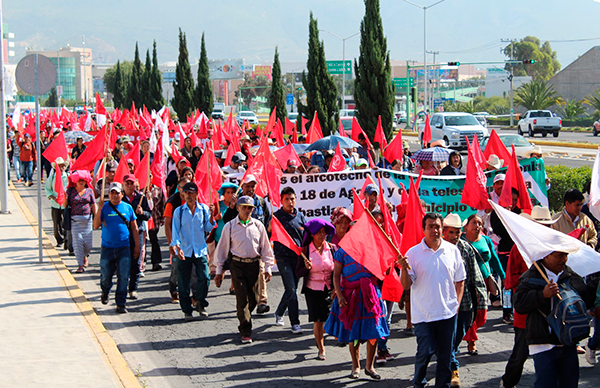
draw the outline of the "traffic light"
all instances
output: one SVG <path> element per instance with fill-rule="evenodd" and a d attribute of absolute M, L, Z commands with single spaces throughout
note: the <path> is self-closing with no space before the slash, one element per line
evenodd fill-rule
<path fill-rule="evenodd" d="M 448 66 L 460 66 L 460 62 L 448 62 Z"/>
<path fill-rule="evenodd" d="M 302 92 L 302 87 L 298 86 L 300 87 L 297 87 L 298 92 Z"/>
<path fill-rule="evenodd" d="M 533 64 L 537 61 L 533 60 L 523 60 L 523 64 Z"/>
<path fill-rule="evenodd" d="M 414 87 L 412 87 L 410 91 L 410 95 L 413 102 L 416 101 L 416 88 Z"/>

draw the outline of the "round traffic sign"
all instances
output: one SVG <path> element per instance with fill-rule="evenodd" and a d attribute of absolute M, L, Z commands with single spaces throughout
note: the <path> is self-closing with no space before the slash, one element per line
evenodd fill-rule
<path fill-rule="evenodd" d="M 39 54 L 31 54 L 21 59 L 18 64 L 16 70 L 16 80 L 19 87 L 26 93 L 32 95 L 36 95 L 36 78 L 35 74 L 36 68 L 36 59 L 37 61 L 37 94 L 40 95 L 47 93 L 56 85 L 57 75 L 57 71 L 55 66 L 49 58 Z"/>

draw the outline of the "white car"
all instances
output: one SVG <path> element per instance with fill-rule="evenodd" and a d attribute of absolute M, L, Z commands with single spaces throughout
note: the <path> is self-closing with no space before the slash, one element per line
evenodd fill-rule
<path fill-rule="evenodd" d="M 339 112 L 339 117 L 352 117 L 356 116 L 356 110 L 352 109 L 341 109 Z"/>
<path fill-rule="evenodd" d="M 471 113 L 457 112 L 440 112 L 431 116 L 430 121 L 432 141 L 439 140 L 444 140 L 449 148 L 458 149 L 467 149 L 466 137 L 471 143 L 476 134 L 480 142 L 489 136 L 488 129 L 480 124 L 480 123 Z M 422 142 L 423 133 L 425 124 L 421 123 L 418 127 L 419 138 Z"/>
<path fill-rule="evenodd" d="M 296 123 L 297 119 L 299 115 L 299 113 L 297 112 L 291 112 L 289 113 L 288 114 L 288 118 L 292 123 Z"/>
<path fill-rule="evenodd" d="M 236 118 L 238 125 L 242 126 L 244 122 L 245 121 L 249 121 L 248 122 L 253 125 L 257 125 L 260 123 L 259 122 L 258 118 L 254 112 L 250 111 L 240 111 L 237 116 Z"/>

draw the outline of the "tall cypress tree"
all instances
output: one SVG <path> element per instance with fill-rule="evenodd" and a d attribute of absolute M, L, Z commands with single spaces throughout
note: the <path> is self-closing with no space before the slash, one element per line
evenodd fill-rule
<path fill-rule="evenodd" d="M 156 41 L 154 41 L 153 44 L 152 65 L 151 72 L 149 88 L 149 94 L 152 101 L 151 105 L 152 109 L 159 110 L 164 104 L 164 99 L 162 95 L 162 75 L 158 67 L 157 51 L 156 46 Z"/>
<path fill-rule="evenodd" d="M 128 87 L 128 97 L 127 106 L 131 106 L 131 102 L 135 102 L 136 106 L 141 107 L 143 98 L 142 93 L 142 83 L 143 73 L 142 66 L 139 55 L 138 43 L 136 41 L 135 53 L 132 72 L 130 80 Z"/>
<path fill-rule="evenodd" d="M 121 109 L 125 107 L 126 95 L 126 86 L 124 77 L 123 72 L 121 68 L 120 61 L 118 61 L 116 65 L 115 80 L 114 92 L 113 97 L 113 104 L 115 108 Z"/>
<path fill-rule="evenodd" d="M 274 59 L 272 70 L 272 79 L 271 88 L 269 96 L 269 103 L 271 111 L 276 107 L 277 109 L 277 117 L 284 125 L 287 114 L 286 104 L 281 74 L 281 66 L 278 53 L 278 49 L 276 46 L 275 50 Z"/>
<path fill-rule="evenodd" d="M 337 121 L 339 113 L 339 109 L 337 103 L 337 89 L 332 77 L 329 73 L 326 62 L 323 42 L 319 41 L 319 33 L 317 21 L 310 12 L 308 54 L 307 66 L 308 73 L 303 72 L 302 77 L 302 82 L 306 92 L 307 105 L 298 102 L 299 111 L 311 121 L 316 110 L 324 135 L 326 136 L 334 132 L 337 127 Z"/>
<path fill-rule="evenodd" d="M 193 95 L 194 93 L 194 81 L 191 72 L 188 55 L 186 35 L 182 32 L 180 27 L 179 32 L 179 53 L 178 62 L 176 66 L 176 80 L 173 84 L 173 92 L 174 96 L 172 100 L 172 105 L 176 112 L 180 121 L 184 122 L 189 114 L 193 111 L 194 107 Z"/>
<path fill-rule="evenodd" d="M 365 14 L 360 27 L 361 36 L 359 62 L 354 62 L 356 76 L 354 97 L 356 104 L 358 122 L 372 140 L 376 130 L 378 118 L 380 116 L 386 137 L 391 138 L 392 129 L 392 122 L 395 99 L 394 91 L 391 82 L 391 73 L 390 56 L 387 47 L 387 41 L 384 35 L 380 12 L 380 0 L 365 0 Z"/>
<path fill-rule="evenodd" d="M 195 105 L 200 111 L 205 113 L 207 117 L 211 117 L 214 102 L 213 97 L 212 86 L 210 80 L 209 69 L 204 34 L 203 32 L 201 42 L 201 50 L 198 64 L 197 85 L 194 96 L 195 100 Z"/>
<path fill-rule="evenodd" d="M 140 103 L 144 105 L 149 109 L 154 109 L 152 102 L 153 100 L 150 91 L 151 64 L 149 50 L 147 50 L 144 70 L 140 84 L 141 86 L 140 91 L 141 89 L 141 99 Z"/>

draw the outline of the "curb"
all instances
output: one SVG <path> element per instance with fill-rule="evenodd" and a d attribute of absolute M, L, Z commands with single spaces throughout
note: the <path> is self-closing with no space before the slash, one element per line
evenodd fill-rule
<path fill-rule="evenodd" d="M 59 254 L 50 241 L 46 233 L 42 230 L 43 247 L 46 254 L 54 266 L 63 282 L 64 285 L 100 346 L 110 366 L 123 387 L 141 387 L 137 378 L 131 370 L 128 365 L 113 339 L 112 339 L 93 308 L 91 304 L 87 299 L 73 276 L 64 263 Z M 10 189 L 23 214 L 37 235 L 37 227 L 38 223 L 29 209 L 24 202 L 15 186 L 10 181 Z"/>

